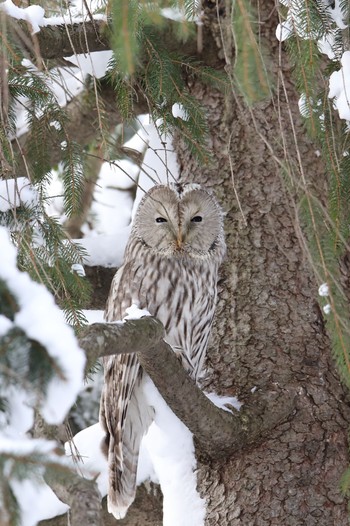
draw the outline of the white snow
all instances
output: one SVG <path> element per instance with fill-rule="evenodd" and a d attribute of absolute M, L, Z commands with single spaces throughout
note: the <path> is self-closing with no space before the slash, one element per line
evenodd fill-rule
<path fill-rule="evenodd" d="M 86 75 L 88 74 L 98 79 L 103 77 L 105 74 L 109 63 L 114 53 L 110 50 L 103 51 L 91 52 L 87 55 L 79 54 L 73 55 L 65 58 L 69 62 L 70 62 Z"/>
<path fill-rule="evenodd" d="M 188 429 L 174 414 L 165 402 L 151 380 L 147 376 L 143 387 L 146 400 L 155 410 L 155 419 L 141 443 L 137 475 L 137 485 L 149 480 L 160 484 L 163 495 L 163 526 L 204 526 L 206 508 L 205 501 L 200 496 L 197 490 L 196 463 L 192 434 Z M 65 445 L 66 455 L 74 457 L 77 471 L 83 476 L 90 479 L 95 478 L 102 496 L 107 495 L 108 481 L 108 466 L 106 458 L 102 452 L 101 445 L 105 433 L 98 422 L 76 434 L 73 440 Z M 230 405 L 239 410 L 241 405 L 235 397 L 221 397 L 212 393 L 209 396 L 215 404 L 224 409 L 230 411 L 226 405 Z"/>
<path fill-rule="evenodd" d="M 132 304 L 129 308 L 125 309 L 127 316 L 124 317 L 123 320 L 134 320 L 139 319 L 146 316 L 151 316 L 151 314 L 145 309 L 141 309 L 137 306 L 138 305 Z"/>
<path fill-rule="evenodd" d="M 41 455 L 46 459 L 47 463 L 61 464 L 67 467 L 68 463 L 66 458 L 62 456 L 58 457 L 55 450 L 57 446 L 56 442 L 47 440 L 16 437 L 12 436 L 9 438 L 0 434 L 0 454 L 5 462 L 4 465 L 3 474 L 6 478 L 17 499 L 21 518 L 20 526 L 36 526 L 37 522 L 48 519 L 64 513 L 69 509 L 67 505 L 61 502 L 45 482 L 42 476 L 45 468 L 34 461 L 32 456 Z M 20 462 L 27 458 L 31 465 L 35 465 L 35 471 L 32 475 L 32 478 L 19 478 L 13 475 L 13 460 L 17 457 Z"/>
<path fill-rule="evenodd" d="M 206 509 L 205 500 L 201 498 L 197 490 L 196 469 L 196 461 L 192 434 L 184 424 L 174 415 L 161 396 L 151 380 L 147 377 L 144 386 L 145 396 L 149 404 L 155 408 L 155 420 L 151 425 L 148 432 L 143 440 L 143 445 L 146 449 L 151 460 L 155 474 L 159 481 L 163 495 L 163 526 L 204 526 Z"/>
<path fill-rule="evenodd" d="M 323 306 L 323 310 L 326 315 L 330 314 L 331 310 L 331 308 L 330 304 L 327 304 Z"/>
<path fill-rule="evenodd" d="M 83 314 L 84 314 L 89 324 L 96 323 L 103 323 L 105 322 L 104 317 L 104 311 L 102 310 L 96 310 L 90 309 L 92 310 L 83 310 Z"/>
<path fill-rule="evenodd" d="M 329 288 L 327 283 L 324 283 L 320 285 L 318 291 L 319 296 L 324 297 L 330 296 L 329 295 Z"/>
<path fill-rule="evenodd" d="M 342 2 L 342 0 L 335 0 L 334 3 L 334 8 L 329 10 L 330 13 L 338 28 L 342 30 L 347 28 L 347 26 L 344 22 L 344 19 L 346 19 L 346 11 L 348 7 L 345 2 Z"/>
<path fill-rule="evenodd" d="M 9 289 L 16 298 L 19 305 L 19 311 L 15 314 L 14 323 L 19 327 L 31 338 L 41 343 L 47 350 L 54 362 L 56 367 L 61 371 L 61 376 L 54 375 L 48 385 L 46 399 L 42 400 L 41 407 L 41 413 L 47 422 L 53 424 L 61 422 L 74 402 L 82 384 L 84 371 L 85 359 L 84 352 L 79 348 L 73 330 L 64 321 L 63 314 L 56 305 L 51 295 L 43 285 L 33 282 L 27 274 L 18 270 L 16 266 L 16 250 L 10 241 L 7 231 L 4 227 L 0 227 L 0 244 L 2 251 L 2 256 L 0 260 L 0 276 L 6 283 Z"/>
<path fill-rule="evenodd" d="M 187 121 L 189 118 L 189 116 L 187 112 L 181 103 L 174 103 L 172 107 L 172 112 L 173 116 L 177 118 L 181 118 L 182 120 Z"/>
<path fill-rule="evenodd" d="M 276 32 L 276 38 L 281 42 L 287 39 L 294 33 L 304 39 L 315 39 L 321 52 L 326 53 L 330 59 L 335 59 L 335 54 L 333 49 L 334 43 L 334 36 L 336 31 L 340 30 L 344 30 L 347 26 L 344 21 L 346 18 L 346 11 L 347 7 L 344 2 L 342 9 L 341 4 L 341 0 L 335 0 L 333 10 L 329 3 L 325 5 L 328 13 L 334 22 L 334 28 L 324 28 L 328 30 L 320 37 L 319 32 L 319 28 L 313 29 L 311 24 L 305 22 L 305 9 L 307 9 L 307 5 L 304 0 L 280 0 L 280 3 L 288 7 L 287 19 L 277 25 Z"/>
<path fill-rule="evenodd" d="M 7 333 L 11 328 L 12 328 L 13 324 L 9 319 L 4 316 L 5 315 L 0 314 L 0 337 Z"/>
<path fill-rule="evenodd" d="M 74 240 L 74 242 L 85 248 L 87 254 L 84 258 L 84 264 L 91 266 L 118 267 L 122 264 L 125 247 L 127 243 L 131 228 L 130 226 L 119 229 L 119 232 L 113 235 L 94 235 L 80 239 Z"/>
<path fill-rule="evenodd" d="M 41 7 L 37 5 L 32 5 L 25 8 L 21 8 L 16 6 L 11 0 L 5 0 L 0 6 L 0 10 L 13 18 L 27 21 L 31 25 L 33 34 L 38 32 L 40 30 L 40 26 L 43 25 L 45 10 Z"/>
<path fill-rule="evenodd" d="M 340 118 L 350 121 L 350 50 L 343 53 L 341 60 L 341 69 L 332 73 L 329 82 L 329 98 L 334 98 L 333 102 L 339 114 Z"/>
<path fill-rule="evenodd" d="M 89 479 L 96 479 L 97 485 L 102 497 L 106 496 L 108 489 L 108 465 L 107 460 L 101 449 L 101 444 L 104 438 L 105 434 L 99 423 L 97 423 L 81 431 L 75 435 L 73 441 L 67 442 L 65 445 L 66 456 L 73 457 L 78 473 L 82 476 Z"/>
<path fill-rule="evenodd" d="M 306 118 L 310 116 L 310 107 L 305 93 L 302 93 L 299 99 L 298 104 L 299 110 L 301 115 Z"/>
<path fill-rule="evenodd" d="M 15 19 L 27 21 L 32 27 L 32 34 L 39 32 L 41 27 L 52 25 L 62 25 L 72 23 L 79 23 L 87 20 L 86 16 L 73 16 L 69 13 L 63 14 L 60 16 L 49 17 L 45 18 L 45 10 L 40 6 L 36 5 L 32 5 L 25 8 L 18 7 L 10 0 L 6 0 L 0 4 L 0 9 L 8 15 Z M 94 20 L 106 20 L 106 16 L 97 14 L 94 14 Z"/>
<path fill-rule="evenodd" d="M 204 393 L 211 402 L 216 406 L 228 412 L 232 412 L 232 410 L 228 407 L 226 406 L 231 406 L 237 410 L 239 411 L 242 405 L 242 404 L 236 397 L 222 396 L 217 394 L 213 392 L 209 393 L 205 392 Z"/>
<path fill-rule="evenodd" d="M 326 54 L 330 60 L 334 60 L 336 58 L 335 47 L 335 33 L 333 32 L 329 32 L 324 35 L 317 41 L 317 45 L 320 52 Z"/>
<path fill-rule="evenodd" d="M 11 481 L 11 487 L 18 501 L 21 512 L 21 521 L 20 526 L 36 526 L 39 521 L 49 519 L 67 512 L 69 508 L 66 504 L 62 503 L 56 496 L 49 486 L 45 483 L 43 479 L 36 477 L 35 481 L 27 480 L 15 480 Z"/>
<path fill-rule="evenodd" d="M 82 277 L 84 277 L 86 275 L 85 272 L 84 267 L 80 264 L 75 263 L 77 264 L 71 264 L 71 271 L 76 273 L 78 275 Z"/>
<path fill-rule="evenodd" d="M 25 383 L 22 385 L 19 378 L 18 384 L 0 385 L 1 394 L 6 400 L 6 410 L 0 413 L 0 454 L 7 458 L 2 471 L 17 499 L 21 518 L 20 526 L 35 526 L 38 521 L 51 518 L 66 512 L 69 507 L 59 501 L 42 477 L 45 470 L 45 464 L 40 465 L 40 460 L 33 464 L 33 454 L 42 455 L 47 463 L 68 465 L 67 459 L 56 454 L 57 442 L 40 439 L 34 439 L 27 435 L 34 422 L 34 408 L 36 404 L 42 415 L 48 423 L 57 424 L 61 422 L 74 402 L 83 382 L 85 355 L 78 346 L 72 329 L 65 324 L 62 313 L 56 305 L 51 295 L 43 285 L 33 282 L 27 274 L 18 270 L 16 264 L 16 250 L 10 241 L 8 232 L 4 227 L 0 227 L 0 244 L 1 248 L 0 269 L 0 278 L 4 280 L 9 290 L 16 299 L 19 310 L 15 313 L 13 323 L 4 316 L 0 316 L 0 330 L 2 335 L 13 326 L 20 327 L 29 337 L 38 341 L 47 349 L 53 363 L 53 376 L 48 385 L 46 394 L 31 391 Z M 19 480 L 11 467 L 17 456 L 21 462 L 30 457 L 33 468 L 28 470 L 28 475 Z"/>
<path fill-rule="evenodd" d="M 282 42 L 289 38 L 293 33 L 293 27 L 291 21 L 287 19 L 283 22 L 278 24 L 276 30 L 276 38 L 281 42 Z"/>
<path fill-rule="evenodd" d="M 35 454 L 41 454 L 45 455 L 49 454 L 53 454 L 55 449 L 57 446 L 56 442 L 42 439 L 31 439 L 25 438 L 14 440 L 12 436 L 11 438 L 1 435 L 0 438 L 0 454 L 6 455 L 23 456 L 27 456 Z"/>
<path fill-rule="evenodd" d="M 17 441 L 18 437 L 21 437 L 32 428 L 34 420 L 34 410 L 32 406 L 35 402 L 29 399 L 27 392 L 19 386 L 9 385 L 4 393 L 7 400 L 7 426 L 4 432 L 8 436 L 10 436 Z M 18 442 L 13 442 L 13 448 L 17 443 Z M 29 443 L 27 447 L 33 447 Z"/>
<path fill-rule="evenodd" d="M 135 201 L 133 206 L 132 217 L 134 217 L 139 203 L 144 195 L 154 184 L 159 183 L 165 184 L 179 180 L 179 169 L 175 153 L 173 149 L 172 142 L 170 137 L 161 137 L 155 125 L 149 121 L 149 115 L 139 117 L 142 127 L 138 134 L 141 138 L 148 146 L 141 168 Z"/>
<path fill-rule="evenodd" d="M 99 178 L 99 185 L 101 188 L 101 180 L 104 188 L 112 187 L 125 190 L 133 188 L 137 183 L 139 171 L 139 167 L 125 158 L 114 162 L 104 162 L 100 171 Z M 128 145 L 132 144 L 131 140 L 124 144 L 124 147 L 130 148 L 139 151 L 134 147 Z"/>
<path fill-rule="evenodd" d="M 119 161 L 114 164 L 104 163 L 101 169 L 96 187 L 94 193 L 94 199 L 90 210 L 91 222 L 95 233 L 111 235 L 118 233 L 120 229 L 127 227 L 130 223 L 133 200 L 132 192 L 126 191 L 137 183 L 139 168 L 128 160 Z M 87 237 L 90 232 L 86 232 Z"/>
<path fill-rule="evenodd" d="M 8 179 L 0 181 L 0 212 L 4 212 L 23 205 L 32 205 L 37 203 L 38 199 L 38 195 L 34 188 L 26 177 L 19 177 L 15 179 Z"/>

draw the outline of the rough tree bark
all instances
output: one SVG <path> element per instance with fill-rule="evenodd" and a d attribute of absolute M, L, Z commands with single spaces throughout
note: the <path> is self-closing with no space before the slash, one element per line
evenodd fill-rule
<path fill-rule="evenodd" d="M 205 387 L 226 395 L 235 395 L 245 403 L 264 398 L 273 392 L 286 400 L 295 395 L 295 409 L 293 418 L 275 429 L 263 443 L 232 455 L 230 461 L 209 462 L 204 458 L 199 471 L 199 489 L 207 499 L 207 525 L 233 526 L 312 525 L 348 524 L 347 504 L 339 488 L 340 479 L 349 461 L 347 438 L 350 413 L 331 355 L 330 345 L 317 299 L 317 284 L 297 234 L 296 211 L 281 177 L 281 169 L 276 160 L 298 164 L 289 112 L 291 110 L 304 169 L 321 188 L 325 181 L 324 169 L 316 156 L 315 147 L 306 135 L 298 114 L 297 98 L 285 58 L 278 72 L 278 43 L 275 39 L 276 16 L 271 16 L 274 2 L 258 2 L 262 32 L 277 90 L 273 100 L 256 105 L 250 113 L 235 92 L 226 101 L 221 94 L 199 83 L 192 85 L 191 91 L 207 110 L 214 161 L 210 167 L 198 166 L 178 137 L 177 150 L 183 179 L 193 179 L 213 188 L 227 211 L 226 223 L 228 254 L 222 273 L 215 331 L 208 359 L 208 377 Z M 278 73 L 283 76 L 290 104 L 287 100 Z M 282 133 L 289 152 L 282 149 Z"/>
<path fill-rule="evenodd" d="M 221 394 L 236 396 L 245 404 L 277 397 L 279 401 L 294 399 L 294 412 L 288 421 L 276 427 L 264 441 L 239 451 L 234 451 L 229 459 L 212 461 L 202 455 L 199 460 L 199 489 L 207 501 L 207 526 L 302 526 L 325 526 L 348 523 L 347 504 L 339 489 L 340 478 L 349 462 L 347 439 L 350 411 L 331 356 L 331 348 L 317 300 L 317 284 L 299 238 L 295 207 L 282 179 L 279 160 L 298 165 L 290 115 L 291 111 L 304 169 L 320 187 L 325 181 L 324 169 L 315 152 L 316 148 L 306 135 L 298 115 L 297 98 L 285 58 L 279 69 L 278 62 L 279 53 L 275 33 L 277 20 L 273 12 L 274 2 L 258 2 L 261 34 L 265 39 L 276 90 L 272 100 L 256 105 L 251 114 L 235 92 L 227 97 L 191 77 L 188 87 L 206 109 L 210 128 L 210 148 L 214 154 L 210 166 L 199 166 L 179 137 L 175 143 L 183 180 L 194 180 L 212 188 L 225 207 L 228 255 L 221 272 L 220 290 L 215 327 L 208 355 L 208 375 L 204 386 Z M 120 525 L 146 524 L 152 526 L 160 524 L 155 499 L 149 504 L 150 495 L 144 491 L 146 497 L 136 502 Z M 215 2 L 204 2 L 208 7 L 208 24 L 217 29 Z M 219 44 L 217 51 L 217 67 L 222 67 L 223 54 Z M 150 509 L 155 510 L 154 519 L 150 518 Z M 228 58 L 233 54 L 233 49 L 227 50 Z M 286 93 L 280 81 L 283 76 Z"/>

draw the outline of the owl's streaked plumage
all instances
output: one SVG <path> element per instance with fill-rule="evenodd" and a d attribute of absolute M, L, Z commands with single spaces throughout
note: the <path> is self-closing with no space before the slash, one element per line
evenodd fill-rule
<path fill-rule="evenodd" d="M 122 319 L 125 315 L 125 310 L 133 304 L 146 309 L 163 323 L 166 333 L 166 340 L 181 358 L 184 366 L 196 381 L 201 374 L 215 308 L 218 268 L 225 254 L 222 212 L 215 198 L 202 187 L 195 184 L 174 184 L 169 186 L 155 186 L 145 195 L 139 205 L 125 253 L 123 265 L 114 277 L 106 307 L 105 318 L 108 322 Z M 153 409 L 147 405 L 142 395 L 142 383 L 145 375 L 135 354 L 107 357 L 104 362 L 105 376 L 100 409 L 100 421 L 106 432 L 104 449 L 108 458 L 109 474 L 108 509 L 117 518 L 122 518 L 135 497 L 137 464 L 141 440 L 153 419 Z"/>

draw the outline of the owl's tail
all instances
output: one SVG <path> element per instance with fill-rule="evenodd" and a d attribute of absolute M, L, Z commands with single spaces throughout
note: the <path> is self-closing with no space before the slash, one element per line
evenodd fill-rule
<path fill-rule="evenodd" d="M 109 472 L 108 499 L 107 498 L 108 511 L 113 514 L 116 519 L 120 519 L 124 518 L 129 507 L 135 499 L 136 489 L 136 480 L 137 470 L 141 440 L 148 429 L 153 419 L 154 415 L 153 409 L 145 402 L 141 385 L 136 385 L 129 402 L 122 432 L 122 440 L 117 443 L 114 439 L 114 437 L 110 437 L 108 456 Z"/>

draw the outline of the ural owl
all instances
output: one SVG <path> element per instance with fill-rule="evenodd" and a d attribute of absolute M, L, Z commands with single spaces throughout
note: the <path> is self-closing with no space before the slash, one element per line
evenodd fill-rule
<path fill-rule="evenodd" d="M 173 184 L 168 186 L 155 186 L 145 195 L 139 205 L 125 253 L 123 265 L 114 276 L 106 306 L 105 319 L 109 322 L 122 319 L 125 315 L 125 310 L 133 304 L 146 309 L 163 323 L 166 333 L 166 340 L 181 359 L 184 366 L 196 382 L 201 375 L 216 303 L 218 269 L 223 259 L 226 248 L 224 238 L 222 212 L 215 198 L 198 184 Z M 107 435 L 102 446 L 108 459 L 109 471 L 108 510 L 117 518 L 123 518 L 135 496 L 137 467 L 140 443 L 153 418 L 153 409 L 147 405 L 142 394 L 142 383 L 145 376 L 135 353 L 107 357 L 104 362 L 104 381 L 100 409 L 100 422 Z"/>

